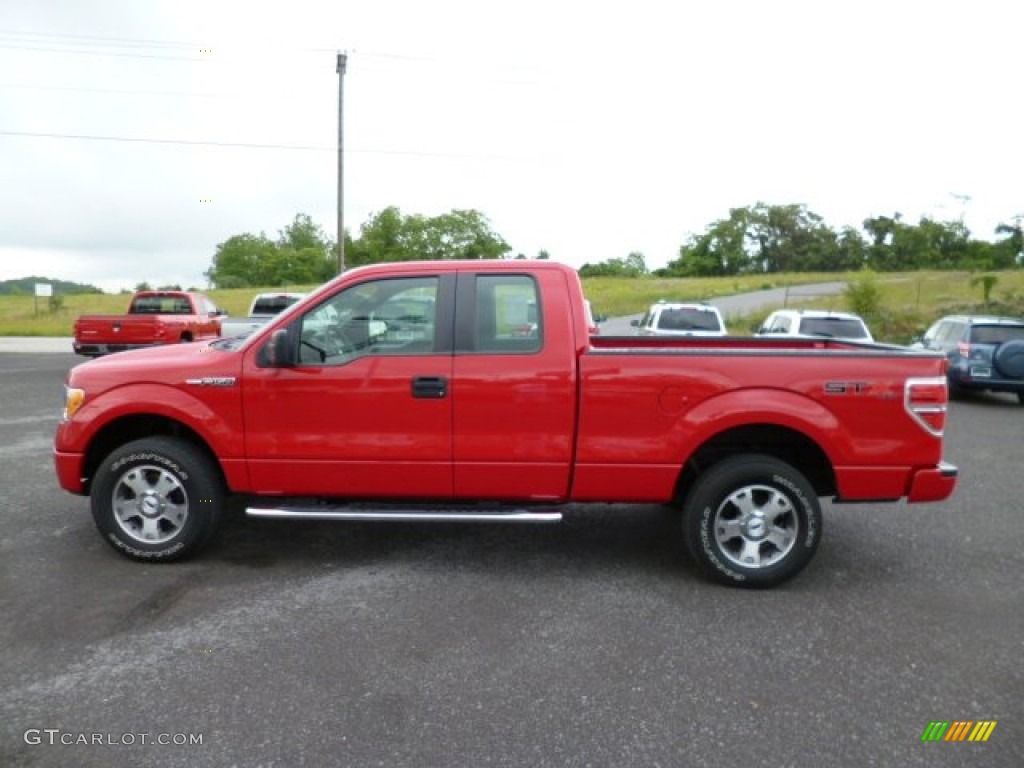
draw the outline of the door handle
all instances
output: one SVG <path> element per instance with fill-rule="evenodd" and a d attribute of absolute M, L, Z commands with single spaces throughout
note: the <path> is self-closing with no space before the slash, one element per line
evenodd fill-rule
<path fill-rule="evenodd" d="M 443 398 L 447 396 L 448 386 L 448 381 L 445 377 L 419 376 L 412 379 L 412 395 L 414 398 L 435 399 Z"/>

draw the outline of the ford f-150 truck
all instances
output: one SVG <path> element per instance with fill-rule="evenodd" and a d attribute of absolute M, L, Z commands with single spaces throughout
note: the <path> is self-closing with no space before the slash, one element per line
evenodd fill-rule
<path fill-rule="evenodd" d="M 83 356 L 96 357 L 110 353 L 152 346 L 209 339 L 220 336 L 221 313 L 208 297 L 200 293 L 176 291 L 139 291 L 132 296 L 127 315 L 82 315 L 75 321 L 73 348 L 76 353 Z"/>
<path fill-rule="evenodd" d="M 770 586 L 793 576 L 810 562 L 822 535 L 821 497 L 841 502 L 945 500 L 954 490 L 957 469 L 942 460 L 947 403 L 946 360 L 932 351 L 821 339 L 618 337 L 594 336 L 578 276 L 569 266 L 543 261 L 451 261 L 375 265 L 347 271 L 286 310 L 250 337 L 130 352 L 83 363 L 68 373 L 65 410 L 54 441 L 59 485 L 74 494 L 90 494 L 92 516 L 104 539 L 126 556 L 145 561 L 171 561 L 197 553 L 211 538 L 229 498 L 240 498 L 251 517 L 302 519 L 554 522 L 569 502 L 632 502 L 674 504 L 691 558 L 714 580 L 741 586 Z"/>

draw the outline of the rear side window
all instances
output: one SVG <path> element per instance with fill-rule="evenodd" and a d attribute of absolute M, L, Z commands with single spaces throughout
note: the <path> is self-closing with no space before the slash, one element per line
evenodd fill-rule
<path fill-rule="evenodd" d="M 976 325 L 971 327 L 970 339 L 971 343 L 994 344 L 1000 344 L 1008 341 L 1024 339 L 1024 326 L 1000 325 Z"/>
<path fill-rule="evenodd" d="M 800 328 L 800 333 L 806 335 L 813 335 L 831 337 L 838 337 L 855 339 L 860 338 L 867 338 L 868 334 L 863 324 L 856 320 L 836 317 L 825 317 L 823 318 L 802 318 Z"/>
<path fill-rule="evenodd" d="M 542 348 L 543 324 L 539 306 L 539 291 L 533 278 L 525 275 L 479 275 L 476 279 L 475 308 L 474 351 L 481 353 L 529 353 L 538 351 Z"/>
<path fill-rule="evenodd" d="M 713 311 L 694 307 L 692 308 L 681 308 L 663 309 L 660 314 L 658 322 L 658 329 L 670 331 L 708 331 L 717 332 L 723 330 L 718 315 Z"/>

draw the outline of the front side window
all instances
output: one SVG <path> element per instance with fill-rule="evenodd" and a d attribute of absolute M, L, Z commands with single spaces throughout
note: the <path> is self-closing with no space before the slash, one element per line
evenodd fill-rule
<path fill-rule="evenodd" d="M 351 287 L 312 309 L 299 320 L 299 362 L 303 365 L 340 365 L 368 355 L 421 355 L 434 353 L 437 323 L 436 308 L 439 281 L 437 277 L 416 277 L 368 281 Z"/>

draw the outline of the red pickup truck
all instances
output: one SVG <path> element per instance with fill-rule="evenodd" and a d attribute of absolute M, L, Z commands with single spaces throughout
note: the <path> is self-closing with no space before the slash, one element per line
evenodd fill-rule
<path fill-rule="evenodd" d="M 82 315 L 75 321 L 73 349 L 77 354 L 93 357 L 115 352 L 158 345 L 186 342 L 218 337 L 220 333 L 221 312 L 208 297 L 200 293 L 176 291 L 140 291 L 133 296 L 127 315 Z"/>
<path fill-rule="evenodd" d="M 768 587 L 795 575 L 811 560 L 822 534 L 821 496 L 841 502 L 945 500 L 954 490 L 957 468 L 942 461 L 947 403 L 946 360 L 935 352 L 821 339 L 624 337 L 596 336 L 576 271 L 552 262 L 451 261 L 376 265 L 348 271 L 289 308 L 252 336 L 121 354 L 80 364 L 66 381 L 66 408 L 55 438 L 56 471 L 64 490 L 90 495 L 93 518 L 104 538 L 125 556 L 146 561 L 173 560 L 194 554 L 210 539 L 230 495 L 241 497 L 251 516 L 300 519 L 554 522 L 569 502 L 648 502 L 675 505 L 690 556 L 713 579 L 735 585 Z"/>

